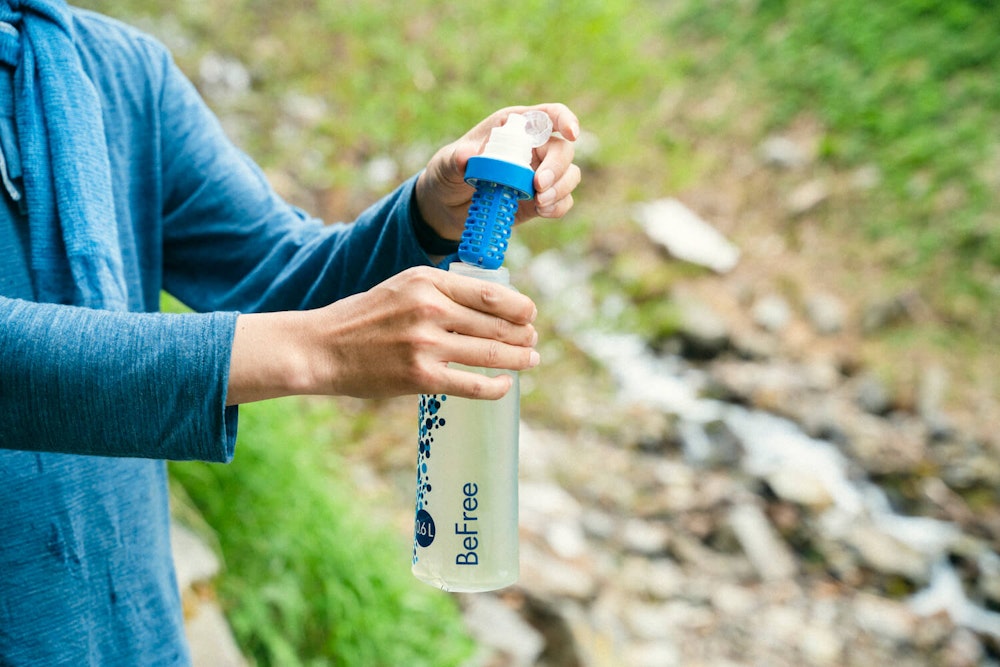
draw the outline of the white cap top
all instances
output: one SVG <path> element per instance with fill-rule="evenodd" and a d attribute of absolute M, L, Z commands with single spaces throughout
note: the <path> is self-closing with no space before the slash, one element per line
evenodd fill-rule
<path fill-rule="evenodd" d="M 532 148 L 543 145 L 550 137 L 552 130 L 552 122 L 548 115 L 540 111 L 529 111 L 523 114 L 511 113 L 504 125 L 493 129 L 482 156 L 510 162 L 531 169 Z"/>

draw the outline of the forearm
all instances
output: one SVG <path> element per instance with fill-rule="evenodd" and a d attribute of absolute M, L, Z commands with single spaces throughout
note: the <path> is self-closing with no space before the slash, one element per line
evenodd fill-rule
<path fill-rule="evenodd" d="M 0 297 L 0 448 L 81 454 L 168 459 L 228 460 L 235 440 L 235 412 L 224 411 L 225 391 L 235 314 L 175 315 L 108 312 L 68 306 L 34 303 Z"/>

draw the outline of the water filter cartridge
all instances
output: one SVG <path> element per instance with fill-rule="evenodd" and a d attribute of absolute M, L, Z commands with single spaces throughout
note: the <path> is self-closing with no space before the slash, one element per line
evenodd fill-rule
<path fill-rule="evenodd" d="M 534 172 L 531 168 L 532 149 L 545 143 L 551 135 L 552 123 L 547 114 L 539 111 L 530 111 L 523 114 L 512 113 L 503 125 L 493 129 L 482 155 L 469 158 L 464 179 L 475 188 L 458 252 L 459 259 L 464 263 L 489 269 L 500 268 L 504 258 L 520 200 L 534 197 Z"/>
<path fill-rule="evenodd" d="M 519 390 L 517 374 L 510 371 L 465 368 L 472 371 L 493 375 L 507 373 L 513 377 L 513 387 L 500 400 L 475 400 L 437 394 L 420 395 L 416 483 L 417 487 L 412 570 L 417 579 L 448 591 L 478 592 L 498 589 L 515 583 L 519 575 L 518 522 L 518 456 Z M 505 267 L 492 270 L 455 262 L 450 266 L 451 271 L 509 286 L 509 275 Z"/>

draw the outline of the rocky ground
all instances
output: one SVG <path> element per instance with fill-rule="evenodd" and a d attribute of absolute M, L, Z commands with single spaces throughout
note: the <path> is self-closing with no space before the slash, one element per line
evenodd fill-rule
<path fill-rule="evenodd" d="M 522 580 L 518 587 L 490 598 L 465 598 L 470 621 L 487 644 L 499 644 L 483 665 L 685 666 L 800 665 L 987 665 L 999 655 L 1000 561 L 996 555 L 1000 524 L 996 507 L 971 507 L 969 489 L 996 489 L 1000 476 L 990 445 L 956 429 L 940 406 L 942 374 L 934 366 L 926 370 L 913 408 L 899 407 L 880 381 L 858 369 L 848 372 L 828 357 L 793 359 L 772 353 L 774 332 L 792 326 L 789 305 L 771 296 L 751 308 L 752 327 L 735 326 L 710 308 L 710 300 L 688 302 L 698 313 L 669 345 L 698 354 L 699 362 L 672 360 L 663 371 L 693 387 L 691 396 L 662 400 L 677 387 L 659 385 L 655 374 L 621 381 L 627 397 L 614 408 L 622 426 L 615 437 L 524 429 L 522 473 Z M 734 420 L 691 414 L 709 403 L 713 396 L 752 415 L 785 416 L 794 436 L 778 430 L 752 436 Z M 836 300 L 826 300 L 806 319 L 818 336 L 844 327 Z M 500 636 L 490 628 L 516 610 L 521 630 Z M 762 438 L 780 452 L 790 437 L 785 453 L 800 452 L 761 465 Z"/>

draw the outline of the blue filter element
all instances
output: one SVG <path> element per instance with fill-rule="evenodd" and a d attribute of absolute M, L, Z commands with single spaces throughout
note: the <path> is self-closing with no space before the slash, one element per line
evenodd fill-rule
<path fill-rule="evenodd" d="M 531 199 L 534 195 L 533 181 L 534 173 L 531 169 L 503 160 L 482 156 L 477 156 L 469 159 L 464 179 L 476 189 L 472 199 L 458 252 L 460 260 L 464 263 L 488 269 L 496 269 L 502 266 L 520 199 Z"/>

